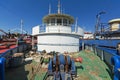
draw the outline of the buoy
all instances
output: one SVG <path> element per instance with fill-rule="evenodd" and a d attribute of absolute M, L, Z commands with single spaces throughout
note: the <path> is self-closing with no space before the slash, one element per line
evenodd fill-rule
<path fill-rule="evenodd" d="M 82 57 L 79 57 L 74 60 L 77 62 L 83 63 L 81 62 L 83 61 Z"/>
<path fill-rule="evenodd" d="M 83 60 L 82 57 L 78 57 L 80 63 L 82 63 Z"/>
<path fill-rule="evenodd" d="M 77 58 L 76 57 L 75 62 L 79 62 L 79 59 Z"/>

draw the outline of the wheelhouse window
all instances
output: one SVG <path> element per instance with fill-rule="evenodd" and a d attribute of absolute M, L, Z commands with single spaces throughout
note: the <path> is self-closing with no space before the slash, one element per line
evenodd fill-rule
<path fill-rule="evenodd" d="M 63 19 L 63 25 L 66 26 L 67 26 L 67 19 Z"/>
<path fill-rule="evenodd" d="M 55 18 L 52 18 L 51 21 L 51 25 L 55 25 Z"/>
<path fill-rule="evenodd" d="M 50 20 L 47 20 L 46 24 L 48 25 L 46 26 L 50 25 Z"/>
<path fill-rule="evenodd" d="M 69 26 L 71 23 L 69 19 L 69 21 Z"/>
<path fill-rule="evenodd" d="M 57 25 L 61 25 L 62 23 L 62 19 L 57 19 Z"/>

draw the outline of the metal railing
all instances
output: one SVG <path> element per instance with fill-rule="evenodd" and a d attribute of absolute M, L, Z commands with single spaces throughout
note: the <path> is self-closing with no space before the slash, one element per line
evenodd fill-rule
<path fill-rule="evenodd" d="M 45 23 L 44 25 L 43 23 L 40 27 L 39 33 L 43 33 L 47 32 L 46 27 Z M 71 28 L 71 32 L 69 33 L 77 33 L 78 31 L 78 27 L 77 27 L 74 25 L 72 25 Z M 55 30 L 49 30 L 52 31 L 58 32 L 62 32 L 64 31 L 59 28 L 61 27 L 58 27 L 57 31 Z M 67 32 L 66 29 L 65 32 Z M 68 31 L 69 31 L 69 30 L 68 29 Z M 49 32 L 49 31 L 48 30 L 48 32 Z"/>

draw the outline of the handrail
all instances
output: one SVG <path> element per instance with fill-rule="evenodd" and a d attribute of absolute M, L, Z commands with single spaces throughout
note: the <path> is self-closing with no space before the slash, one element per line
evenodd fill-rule
<path fill-rule="evenodd" d="M 116 39 L 111 40 L 113 39 L 109 40 L 85 40 L 81 41 L 85 43 L 84 44 L 94 45 L 103 46 L 114 47 L 115 49 L 117 45 L 120 41 L 119 39 L 114 40 Z"/>

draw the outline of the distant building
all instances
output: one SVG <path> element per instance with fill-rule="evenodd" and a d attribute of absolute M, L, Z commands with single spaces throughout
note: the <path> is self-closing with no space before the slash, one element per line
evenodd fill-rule
<path fill-rule="evenodd" d="M 84 39 L 93 39 L 94 37 L 93 33 L 89 32 L 84 32 Z"/>

